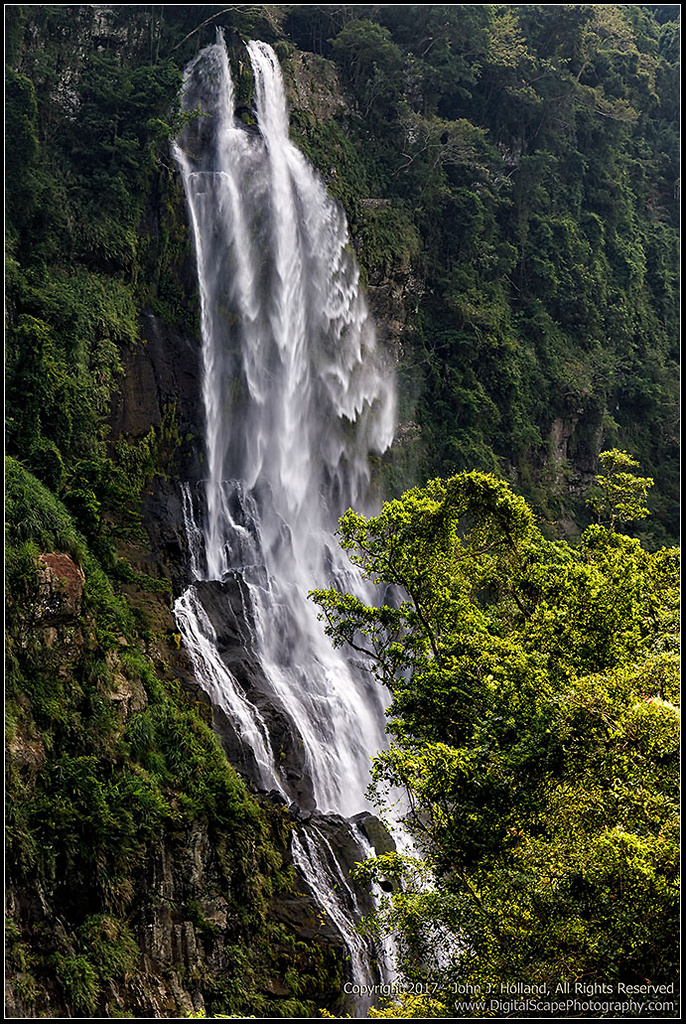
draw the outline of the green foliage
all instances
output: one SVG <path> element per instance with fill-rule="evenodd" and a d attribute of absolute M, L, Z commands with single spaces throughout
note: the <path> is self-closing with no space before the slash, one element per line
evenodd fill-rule
<path fill-rule="evenodd" d="M 11 186 L 10 200 L 16 202 L 22 200 L 25 193 L 18 179 L 23 171 L 35 161 L 39 146 L 36 134 L 37 106 L 34 87 L 30 80 L 6 67 L 5 77 L 6 115 L 6 127 L 7 135 L 12 141 L 12 145 L 8 147 L 6 171 Z"/>
<path fill-rule="evenodd" d="M 393 43 L 390 32 L 373 21 L 356 19 L 348 22 L 332 42 L 333 54 L 340 62 L 359 102 L 363 116 L 370 117 L 375 121 L 380 120 L 393 108 L 397 93 L 398 77 L 401 73 L 403 61 L 400 49 Z"/>
<path fill-rule="evenodd" d="M 168 142 L 185 119 L 179 108 L 180 69 L 172 59 L 159 60 L 152 42 L 159 27 L 152 12 L 104 13 L 104 23 L 114 29 L 107 45 L 89 46 L 84 41 L 96 28 L 89 8 L 46 7 L 30 11 L 23 8 L 12 22 L 14 67 L 7 70 L 8 124 L 13 140 L 8 168 L 7 379 L 7 451 L 63 499 L 76 524 L 105 564 L 112 560 L 111 529 L 135 527 L 141 486 L 164 454 L 155 437 L 149 445 L 145 467 L 125 450 L 107 449 L 112 395 L 122 376 L 123 349 L 139 344 L 138 320 L 143 302 L 157 303 L 180 319 L 188 314 L 173 294 L 175 283 L 168 262 L 174 248 L 177 267 L 189 249 L 188 236 L 172 220 L 159 233 L 150 214 L 151 194 L 167 189 L 167 211 L 174 209 L 170 198 Z M 149 265 L 160 255 L 160 269 L 154 274 Z M 140 45 L 140 38 L 151 39 L 150 48 Z"/>
<path fill-rule="evenodd" d="M 589 527 L 578 548 L 544 540 L 527 505 L 501 481 L 481 473 L 465 473 L 409 491 L 370 520 L 350 510 L 340 521 L 341 543 L 369 580 L 391 589 L 392 600 L 376 609 L 335 590 L 313 592 L 334 643 L 349 645 L 392 690 L 390 731 L 395 741 L 374 759 L 372 789 L 379 806 L 390 811 L 397 787 L 405 792 L 403 820 L 424 860 L 387 854 L 358 867 L 361 879 L 393 881 L 375 926 L 400 934 L 400 966 L 408 981 L 432 984 L 437 998 L 450 1005 L 451 985 L 496 986 L 526 978 L 529 984 L 587 978 L 605 982 L 672 981 L 676 967 L 678 791 L 678 552 L 665 549 L 649 555 L 635 540 L 600 526 Z M 605 461 L 626 469 L 626 455 L 614 452 Z"/>
<path fill-rule="evenodd" d="M 85 548 L 83 540 L 79 535 L 67 510 L 53 494 L 19 463 L 9 457 L 6 462 L 6 505 L 7 541 L 10 546 L 15 546 L 27 541 L 37 544 L 43 551 L 58 550 L 66 552 L 79 561 L 85 557 Z"/>
<path fill-rule="evenodd" d="M 390 207 L 366 208 L 356 236 L 357 255 L 373 280 L 378 280 L 394 271 L 402 271 L 409 272 L 420 251 L 420 244 L 418 234 L 411 218 L 402 207 Z"/>
<path fill-rule="evenodd" d="M 71 1012 L 94 1014 L 101 1010 L 109 983 L 127 991 L 140 970 L 140 954 L 131 929 L 131 916 L 147 895 L 142 890 L 150 864 L 164 850 L 173 858 L 193 829 L 205 828 L 213 853 L 213 870 L 229 911 L 229 924 L 220 928 L 207 921 L 199 905 L 191 903 L 187 911 L 201 941 L 218 943 L 229 963 L 234 943 L 245 959 L 237 979 L 205 979 L 205 996 L 220 1008 L 271 1010 L 270 1001 L 259 993 L 259 977 L 270 968 L 268 904 L 273 893 L 292 884 L 291 872 L 283 866 L 282 847 L 288 830 L 285 823 L 271 822 L 228 763 L 212 731 L 176 689 L 163 684 L 139 648 L 133 616 L 89 551 L 82 557 L 86 577 L 82 617 L 59 628 L 51 646 L 41 643 L 41 630 L 30 630 L 36 589 L 27 581 L 20 595 L 12 575 L 11 604 L 22 596 L 20 624 L 8 620 L 10 727 L 8 734 L 21 748 L 37 750 L 36 767 L 27 771 L 23 761 L 8 757 L 7 867 L 14 887 L 41 887 L 64 931 L 65 944 L 57 950 L 34 934 L 25 947 L 18 929 L 13 944 L 13 970 L 25 976 L 14 990 L 31 1004 L 57 981 Z M 17 582 L 20 570 L 35 572 L 36 547 L 28 544 L 12 547 Z M 254 986 L 245 984 L 246 972 L 257 979 Z"/>
<path fill-rule="evenodd" d="M 678 534 L 678 301 L 677 297 L 678 149 L 676 10 L 661 25 L 658 10 L 616 6 L 389 5 L 374 9 L 289 8 L 285 26 L 300 45 L 335 61 L 348 92 L 351 115 L 316 125 L 322 139 L 335 126 L 356 141 L 358 161 L 338 158 L 339 148 L 314 147 L 309 154 L 347 207 L 363 268 L 374 284 L 389 277 L 408 290 L 402 356 L 412 380 L 413 420 L 421 424 L 421 477 L 475 468 L 507 475 L 541 505 L 547 518 L 586 519 L 574 476 L 596 472 L 599 450 L 616 446 L 635 452 L 655 480 L 654 524 L 638 530 L 655 546 Z M 382 203 L 366 211 L 360 201 Z"/>
<path fill-rule="evenodd" d="M 59 493 L 63 488 L 66 476 L 64 464 L 61 454 L 54 442 L 46 438 L 39 438 L 29 452 L 28 459 L 29 469 L 53 492 Z"/>
<path fill-rule="evenodd" d="M 450 1014 L 448 1007 L 442 1003 L 427 996 L 404 993 L 396 1000 L 388 1000 L 382 1009 L 371 1007 L 369 1011 L 369 1019 L 390 1018 L 413 1018 L 417 1019 L 434 1018 L 448 1018 Z"/>
<path fill-rule="evenodd" d="M 111 982 L 115 980 L 127 980 L 138 969 L 139 949 L 129 928 L 119 921 L 106 915 L 97 915 L 87 919 L 78 933 L 91 961 L 98 971 L 100 979 L 104 982 Z"/>
<path fill-rule="evenodd" d="M 11 291 L 16 317 L 8 332 L 8 383 L 9 441 L 12 450 L 28 453 L 28 445 L 38 446 L 47 438 L 56 445 L 63 459 L 73 461 L 77 458 L 102 456 L 103 443 L 101 426 L 109 407 L 112 388 L 122 374 L 118 346 L 134 343 L 139 338 L 132 295 L 126 289 L 99 276 L 78 271 L 70 273 L 31 274 L 18 270 L 12 274 Z"/>
<path fill-rule="evenodd" d="M 377 790 L 396 780 L 414 799 L 408 822 L 424 845 L 435 890 L 425 890 L 425 869 L 401 860 L 378 868 L 408 886 L 389 897 L 387 912 L 404 926 L 409 977 L 414 949 L 428 951 L 427 921 L 470 940 L 454 970 L 458 978 L 530 977 L 532 963 L 571 976 L 607 969 L 629 979 L 670 969 L 674 878 L 674 763 L 677 650 L 676 554 L 647 550 L 612 530 L 590 527 L 577 550 L 544 541 L 528 508 L 500 482 L 461 469 L 500 470 L 527 484 L 551 517 L 571 508 L 564 480 L 596 471 L 599 448 L 616 444 L 636 452 L 654 479 L 652 547 L 676 532 L 678 492 L 676 445 L 678 300 L 678 28 L 666 8 L 410 5 L 357 9 L 309 6 L 226 10 L 220 20 L 245 37 L 274 38 L 283 31 L 335 62 L 348 93 L 348 108 L 328 121 L 294 110 L 294 134 L 347 211 L 364 275 L 375 284 L 397 274 L 409 293 L 401 375 L 411 382 L 412 461 L 452 478 L 406 497 L 368 523 L 350 512 L 343 538 L 373 577 L 403 589 L 391 607 L 369 609 L 340 593 L 318 595 L 335 638 L 363 650 L 393 689 L 393 746 L 375 768 Z M 7 436 L 8 736 L 29 759 L 8 758 L 8 860 L 12 879 L 48 895 L 71 943 L 56 949 L 37 934 L 8 936 L 17 990 L 29 1004 L 58 982 L 73 1013 L 102 1013 L 104 984 L 133 974 L 137 957 L 127 918 L 149 860 L 198 820 L 208 829 L 232 911 L 234 976 L 203 980 L 210 1009 L 311 1015 L 300 988 L 321 994 L 338 969 L 319 949 L 297 948 L 265 920 L 267 900 L 289 878 L 268 829 L 284 841 L 284 822 L 268 821 L 227 766 L 208 728 L 138 650 L 145 641 L 112 580 L 149 584 L 113 556 L 113 536 L 136 530 L 141 491 L 153 473 L 167 472 L 179 438 L 173 407 L 154 432 L 110 444 L 108 417 L 127 349 L 138 344 L 141 308 L 194 330 L 198 305 L 185 294 L 184 267 L 191 247 L 167 142 L 183 123 L 177 101 L 182 66 L 215 32 L 217 13 L 190 8 L 44 6 L 7 9 Z M 31 626 L 39 550 L 68 552 L 86 571 L 81 620 L 59 630 L 56 648 Z M 604 468 L 596 509 L 611 527 L 642 514 L 648 481 L 618 462 Z M 259 989 L 277 950 L 293 995 L 276 1002 Z M 110 695 L 121 686 L 142 703 L 123 720 Z M 215 940 L 199 908 L 188 908 L 207 942 Z M 246 70 L 237 83 L 242 102 L 250 102 Z M 407 1016 L 408 1000 L 388 1011 Z"/>
<path fill-rule="evenodd" d="M 72 1005 L 76 1011 L 85 1015 L 95 1013 L 100 992 L 100 985 L 97 972 L 86 956 L 78 955 L 74 956 L 57 953 L 54 957 L 54 965 L 56 976 L 64 991 L 68 1003 Z"/>
<path fill-rule="evenodd" d="M 625 453 L 614 449 L 600 454 L 599 461 L 604 472 L 595 478 L 600 495 L 587 499 L 587 503 L 601 521 L 606 523 L 612 531 L 616 523 L 627 524 L 644 518 L 650 514 L 644 503 L 649 488 L 653 486 L 654 480 L 647 478 L 640 478 L 627 471 L 638 467 L 639 463 Z"/>
<path fill-rule="evenodd" d="M 502 585 L 503 568 L 529 540 L 533 530 L 533 517 L 526 503 L 511 492 L 507 485 L 486 474 L 471 472 L 443 481 L 434 479 L 424 488 L 415 488 L 398 499 L 385 504 L 380 516 L 369 520 L 349 509 L 340 522 L 341 545 L 372 582 L 397 585 L 409 597 L 396 608 L 369 609 L 352 596 L 330 591 L 313 591 L 313 599 L 324 609 L 328 631 L 337 644 L 345 642 L 374 658 L 375 670 L 384 682 L 395 687 L 406 666 L 436 665 L 441 669 L 455 658 L 455 621 L 459 613 L 469 616 L 470 630 L 485 632 L 492 626 L 488 614 L 482 611 L 480 595 Z M 360 629 L 371 646 L 359 645 L 354 638 Z"/>

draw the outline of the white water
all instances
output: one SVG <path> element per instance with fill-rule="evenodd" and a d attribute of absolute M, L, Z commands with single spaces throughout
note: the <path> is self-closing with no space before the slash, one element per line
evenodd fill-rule
<path fill-rule="evenodd" d="M 384 745 L 384 694 L 376 684 L 354 671 L 327 639 L 306 592 L 337 580 L 343 589 L 365 592 L 332 535 L 338 518 L 348 506 L 365 509 L 370 477 L 368 454 L 383 451 L 393 439 L 394 397 L 392 377 L 382 360 L 360 286 L 343 213 L 289 137 L 285 95 L 277 59 L 267 43 L 249 42 L 248 51 L 254 74 L 257 130 L 236 119 L 229 63 L 222 37 L 201 52 L 185 71 L 183 107 L 202 111 L 176 143 L 175 155 L 184 180 L 197 261 L 201 314 L 207 471 L 203 508 L 195 507 L 188 489 L 184 493 L 184 513 L 195 581 L 176 603 L 176 618 L 201 682 L 254 752 L 261 785 L 294 799 L 287 772 L 264 717 L 221 658 L 215 628 L 201 602 L 203 582 L 242 578 L 249 591 L 252 652 L 261 666 L 269 699 L 289 723 L 319 810 L 351 815 L 365 808 L 370 757 Z"/>
<path fill-rule="evenodd" d="M 327 923 L 334 926 L 344 939 L 350 956 L 352 975 L 356 983 L 371 989 L 376 979 L 369 965 L 369 949 L 355 927 L 355 920 L 361 915 L 354 889 L 349 886 L 328 840 L 314 825 L 309 831 L 293 835 L 291 843 L 293 862 L 307 880 L 319 902 L 322 914 L 328 919 Z"/>

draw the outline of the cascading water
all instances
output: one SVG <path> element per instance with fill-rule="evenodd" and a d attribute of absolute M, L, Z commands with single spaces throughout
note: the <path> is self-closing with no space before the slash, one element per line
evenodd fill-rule
<path fill-rule="evenodd" d="M 385 745 L 383 692 L 331 648 L 306 592 L 334 580 L 368 598 L 332 535 L 339 515 L 348 507 L 365 508 L 369 483 L 369 454 L 389 447 L 394 429 L 394 388 L 382 359 L 360 287 L 343 214 L 309 164 L 289 139 L 286 101 L 278 62 L 270 46 L 257 41 L 246 44 L 254 74 L 257 129 L 237 120 L 227 50 L 220 34 L 217 43 L 204 49 L 187 68 L 183 88 L 184 109 L 201 111 L 179 139 L 174 152 L 184 180 L 197 261 L 201 311 L 207 474 L 203 503 L 186 488 L 183 503 L 194 581 L 175 605 L 176 618 L 200 680 L 223 713 L 237 745 L 250 748 L 241 765 L 255 784 L 305 808 L 349 816 L 364 808 L 371 754 Z M 294 857 L 316 874 L 325 859 L 311 838 L 294 846 Z"/>

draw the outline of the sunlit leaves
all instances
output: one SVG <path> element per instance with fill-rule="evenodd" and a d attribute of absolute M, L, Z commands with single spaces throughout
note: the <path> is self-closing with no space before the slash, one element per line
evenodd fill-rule
<path fill-rule="evenodd" d="M 602 522 L 607 523 L 613 530 L 617 523 L 627 524 L 644 518 L 650 513 L 645 503 L 647 493 L 654 481 L 649 478 L 638 477 L 630 471 L 636 469 L 639 463 L 624 452 L 615 449 L 600 453 L 599 460 L 604 472 L 596 477 L 596 483 L 599 495 L 589 499 L 587 503 Z"/>
<path fill-rule="evenodd" d="M 550 983 L 583 975 L 600 979 L 669 975 L 677 898 L 675 873 L 678 767 L 677 652 L 677 551 L 648 552 L 637 541 L 601 526 L 589 527 L 577 548 L 544 540 L 527 505 L 504 482 L 480 473 L 463 473 L 445 481 L 434 480 L 385 505 L 380 515 L 369 519 L 349 510 L 340 522 L 342 544 L 369 579 L 394 588 L 390 607 L 366 608 L 357 598 L 332 591 L 315 593 L 334 641 L 362 651 L 394 693 L 389 711 L 392 745 L 375 757 L 371 787 L 380 807 L 393 804 L 399 789 L 406 797 L 400 815 L 425 863 L 388 854 L 361 869 L 368 877 L 393 880 L 377 924 L 400 932 L 402 969 L 408 979 L 428 979 L 438 934 L 447 950 L 441 977 L 484 985 L 525 976 Z M 603 463 L 614 488 L 606 500 L 626 506 L 637 490 L 642 501 L 647 481 L 619 472 L 636 464 L 622 452 L 609 452 Z"/>

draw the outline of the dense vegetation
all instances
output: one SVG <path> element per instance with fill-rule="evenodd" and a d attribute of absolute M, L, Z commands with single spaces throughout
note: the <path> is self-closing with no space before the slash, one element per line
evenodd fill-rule
<path fill-rule="evenodd" d="M 173 914 L 192 922 L 210 959 L 220 951 L 232 970 L 186 978 L 215 1009 L 292 1016 L 312 1012 L 314 1004 L 294 998 L 298 993 L 314 999 L 337 972 L 322 949 L 298 941 L 272 916 L 271 897 L 292 887 L 293 875 L 285 857 L 290 824 L 284 808 L 259 805 L 228 763 L 199 706 L 143 654 L 156 639 L 114 588 L 74 526 L 66 507 L 11 458 L 7 468 L 9 532 L 8 538 L 7 707 L 8 777 L 7 860 L 11 913 L 7 930 L 8 974 L 20 1004 L 36 1017 L 65 1006 L 69 1016 L 126 1016 L 147 1006 L 145 980 L 136 988 L 130 983 L 141 971 L 141 950 L 136 937 L 153 915 L 147 886 L 158 886 L 165 864 L 184 863 L 200 843 L 213 852 L 200 889 L 205 904 L 194 897 L 190 870 L 177 889 L 166 879 L 165 888 Z M 83 603 L 71 611 L 46 607 L 38 550 L 66 552 L 83 565 Z M 271 1000 L 264 987 L 267 977 L 290 968 L 298 979 L 288 999 Z M 228 918 L 228 931 L 206 916 L 218 896 Z M 29 907 L 38 894 L 44 903 L 41 912 Z M 149 589 L 163 581 L 146 580 Z"/>
<path fill-rule="evenodd" d="M 576 907 L 574 957 L 587 969 L 614 935 L 617 977 L 652 961 L 626 916 L 632 904 L 654 918 L 653 935 L 669 935 L 671 710 L 670 553 L 647 553 L 676 534 L 678 27 L 674 7 L 601 5 L 201 6 L 10 5 L 6 10 L 7 320 L 8 849 L 12 920 L 7 933 L 10 973 L 22 1006 L 114 1015 L 129 1004 L 140 954 L 134 936 L 141 886 L 161 850 L 180 851 L 197 825 L 220 851 L 217 877 L 233 908 L 232 971 L 193 979 L 214 1011 L 310 1013 L 338 972 L 320 949 L 299 947 L 268 919 L 268 900 L 291 879 L 284 862 L 287 821 L 254 801 L 220 754 L 201 707 L 174 679 L 172 622 L 151 609 L 168 603 L 169 579 L 143 574 L 123 557 L 147 546 L 140 496 L 176 467 L 180 435 L 174 406 L 143 435 L 113 439 L 109 417 L 127 359 L 141 344 L 141 313 L 192 334 L 198 325 L 189 239 L 168 141 L 183 121 L 176 103 L 183 66 L 225 25 L 242 105 L 252 98 L 241 38 L 269 39 L 294 76 L 300 50 L 315 54 L 344 97 L 320 118 L 305 103 L 293 111 L 293 133 L 346 208 L 364 275 L 379 291 L 392 281 L 404 294 L 399 370 L 405 424 L 386 478 L 395 491 L 436 473 L 457 481 L 405 498 L 410 543 L 412 516 L 473 480 L 472 513 L 491 486 L 517 530 L 490 561 L 475 555 L 458 575 L 465 597 L 439 587 L 450 671 L 426 649 L 427 635 L 406 628 L 393 658 L 410 658 L 413 671 L 395 690 L 393 711 L 399 745 L 379 766 L 379 785 L 397 775 L 419 790 L 431 860 L 445 904 L 438 914 L 429 894 L 418 896 L 420 913 L 460 931 L 470 902 L 461 880 L 483 882 L 485 903 L 510 900 L 528 923 L 527 940 L 511 936 L 521 922 L 506 916 L 471 934 L 475 961 L 458 969 L 482 978 L 485 948 L 493 971 L 547 970 L 564 937 L 562 920 L 543 949 L 548 892 L 521 894 L 518 886 L 530 858 L 550 869 L 558 908 Z M 543 539 L 522 501 L 490 477 L 454 474 L 477 469 L 506 476 L 548 517 L 587 522 L 583 499 L 602 447 L 629 448 L 654 480 L 651 519 L 638 521 L 645 548 L 607 527 L 589 529 L 577 549 Z M 56 626 L 40 621 L 44 584 L 39 553 L 65 552 L 83 575 L 83 604 Z M 428 791 L 415 775 L 423 757 L 440 759 L 452 788 Z M 260 987 L 274 959 L 291 980 L 276 1001 Z M 199 906 L 185 907 L 210 951 L 219 940 Z M 452 875 L 440 850 L 462 850 Z M 431 565 L 439 529 L 421 542 Z M 609 889 L 627 864 L 620 900 Z M 407 919 L 410 898 L 391 909 Z M 137 587 L 135 610 L 122 595 Z M 497 859 L 505 835 L 510 859 Z"/>
<path fill-rule="evenodd" d="M 378 7 L 296 7 L 284 23 L 298 44 L 334 60 L 351 95 L 352 113 L 347 126 L 356 145 L 354 161 L 331 123 L 319 124 L 297 114 L 302 140 L 348 208 L 361 260 L 374 282 L 402 263 L 421 281 L 404 364 L 422 433 L 421 478 L 473 467 L 506 474 L 552 517 L 562 514 L 581 475 L 588 483 L 602 447 L 629 447 L 658 483 L 652 533 L 657 539 L 678 535 L 677 386 L 677 278 L 678 172 L 677 27 L 674 8 L 589 5 L 393 5 Z M 383 205 L 366 208 L 363 199 L 381 198 Z M 571 502 L 575 515 L 583 519 L 582 504 Z"/>
<path fill-rule="evenodd" d="M 340 522 L 342 544 L 372 582 L 397 589 L 393 605 L 374 608 L 338 591 L 314 591 L 334 641 L 362 654 L 392 691 L 390 749 L 375 758 L 373 790 L 382 806 L 398 786 L 406 793 L 403 818 L 422 860 L 391 853 L 360 866 L 360 875 L 396 883 L 375 925 L 399 934 L 403 975 L 413 991 L 431 993 L 440 1005 L 427 1015 L 448 1017 L 457 993 L 468 993 L 465 1002 L 521 983 L 554 997 L 559 985 L 583 982 L 616 996 L 620 985 L 675 985 L 678 968 L 678 741 L 678 551 L 666 548 L 652 554 L 610 525 L 590 525 L 577 547 L 544 539 L 526 502 L 493 476 L 470 471 L 411 490 L 370 520 L 350 510 Z M 594 503 L 610 523 L 642 514 L 647 482 L 629 474 L 622 453 L 611 452 Z M 457 1016 L 501 1016 L 498 998 L 489 1010 L 460 1012 Z M 410 1016 L 423 1016 L 421 1001 Z M 533 1009 L 516 1016 L 541 1016 Z"/>

